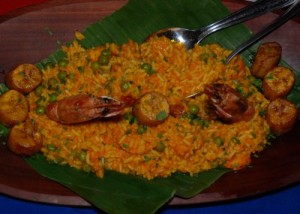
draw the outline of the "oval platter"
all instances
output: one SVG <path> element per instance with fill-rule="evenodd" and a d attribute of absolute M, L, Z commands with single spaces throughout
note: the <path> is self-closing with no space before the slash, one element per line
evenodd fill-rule
<path fill-rule="evenodd" d="M 103 0 L 99 1 L 71 0 L 65 0 L 59 1 L 52 0 L 16 10 L 0 16 L 0 82 L 3 82 L 5 73 L 17 64 L 28 62 L 36 62 L 46 57 L 57 49 L 59 45 L 71 40 L 75 30 L 82 30 L 89 24 L 111 14 L 126 4 L 125 0 Z M 277 190 L 298 183 L 300 179 L 300 131 L 300 122 L 298 121 L 293 131 L 277 139 L 272 146 L 261 153 L 259 158 L 253 160 L 253 167 L 242 170 L 236 173 L 229 173 L 225 175 L 209 188 L 191 199 L 185 199 L 174 197 L 168 205 L 176 205 L 199 204 L 239 199 L 266 193 Z M 41 176 L 26 164 L 22 158 L 11 153 L 7 149 L 3 139 L 1 139 L 0 152 L 0 192 L 17 198 L 33 201 L 65 205 L 90 206 L 86 201 L 58 183 L 47 179 Z M 297 16 L 263 40 L 268 41 L 277 41 L 283 46 L 283 59 L 295 69 L 300 71 L 300 44 L 297 40 L 300 36 L 300 28 Z M 256 32 L 279 15 L 271 13 L 245 23 L 253 32 Z M 246 5 L 244 1 L 223 0 L 223 2 L 230 10 L 234 11 Z"/>

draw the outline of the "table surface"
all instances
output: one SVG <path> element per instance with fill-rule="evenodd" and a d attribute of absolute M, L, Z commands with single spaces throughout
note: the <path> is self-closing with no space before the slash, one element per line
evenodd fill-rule
<path fill-rule="evenodd" d="M 194 214 L 198 213 L 205 214 L 236 214 L 240 213 L 247 214 L 254 213 L 258 214 L 262 213 L 267 214 L 271 213 L 274 214 L 290 214 L 299 213 L 300 209 L 300 184 L 272 193 L 258 197 L 245 199 L 241 201 L 236 201 L 219 204 L 215 204 L 194 206 L 179 206 L 181 207 L 168 206 L 161 209 L 159 213 L 164 214 Z M 64 206 L 35 203 L 16 199 L 3 195 L 0 195 L 0 213 L 29 213 L 58 214 L 62 213 L 67 214 L 71 213 L 82 214 L 90 214 L 103 213 L 95 208 Z"/>
<path fill-rule="evenodd" d="M 197 205 L 199 206 L 171 206 L 163 207 L 159 212 L 164 214 L 171 213 L 204 213 L 202 214 L 211 213 L 246 213 L 283 213 L 287 214 L 294 213 L 299 213 L 300 209 L 300 184 L 295 184 L 295 185 L 270 193 L 252 198 L 247 198 L 240 201 L 233 201 L 224 203 Z M 45 214 L 62 213 L 97 213 L 102 212 L 92 207 L 80 207 L 64 206 L 49 204 L 45 204 L 22 200 L 4 195 L 0 195 L 0 213 L 20 213 L 25 211 L 25 213 L 41 213 Z M 10 11 L 30 5 L 40 3 L 47 0 L 0 0 L 0 14 L 6 13 Z"/>

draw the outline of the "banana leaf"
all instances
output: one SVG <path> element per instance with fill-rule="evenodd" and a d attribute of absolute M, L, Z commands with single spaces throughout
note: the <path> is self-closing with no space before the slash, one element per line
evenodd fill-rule
<path fill-rule="evenodd" d="M 218 179 L 230 170 L 224 169 L 215 169 L 192 176 L 179 173 L 174 174 L 168 178 L 159 178 L 149 181 L 137 176 L 125 175 L 111 171 L 106 171 L 104 178 L 101 179 L 92 174 L 79 171 L 70 167 L 58 165 L 47 162 L 41 154 L 36 155 L 25 159 L 34 169 L 42 175 L 59 183 L 67 187 L 98 208 L 110 213 L 154 213 L 161 207 L 176 195 L 180 197 L 187 198 L 193 197 L 210 186 Z M 149 34 L 161 28 L 172 27 L 198 28 L 209 24 L 229 14 L 229 10 L 218 0 L 129 0 L 128 4 L 113 14 L 88 26 L 84 31 L 85 39 L 80 42 L 83 47 L 89 48 L 109 42 L 114 42 L 120 44 L 126 42 L 130 39 L 142 43 Z M 251 31 L 243 25 L 238 25 L 216 33 L 204 40 L 203 44 L 219 42 L 224 48 L 233 49 L 251 36 Z M 37 64 L 41 69 L 49 62 L 57 63 L 64 55 L 63 51 L 59 50 L 46 59 Z M 252 57 L 257 45 L 254 46 L 242 54 L 246 64 L 250 65 Z M 300 100 L 296 95 L 299 88 L 299 76 L 297 73 L 297 83 L 288 98 L 295 100 L 300 107 Z"/>
<path fill-rule="evenodd" d="M 230 170 L 227 169 L 215 169 L 192 176 L 180 173 L 176 173 L 169 178 L 158 178 L 150 181 L 139 176 L 127 175 L 106 169 L 104 178 L 101 179 L 92 173 L 86 173 L 67 166 L 58 165 L 47 161 L 43 155 L 38 154 L 34 156 L 26 159 L 27 163 L 31 165 L 34 169 L 42 175 L 67 187 L 95 206 L 109 213 L 120 213 L 124 214 L 141 213 L 153 213 L 172 198 L 175 194 L 182 197 L 187 198 L 192 197 L 208 187 L 224 174 Z"/>

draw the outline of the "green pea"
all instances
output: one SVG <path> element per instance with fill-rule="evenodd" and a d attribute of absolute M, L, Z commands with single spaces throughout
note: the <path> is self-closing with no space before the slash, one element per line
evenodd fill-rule
<path fill-rule="evenodd" d="M 84 68 L 82 66 L 78 66 L 77 68 L 80 73 L 84 73 Z"/>
<path fill-rule="evenodd" d="M 80 152 L 78 158 L 79 156 L 79 160 L 83 162 L 87 161 L 86 160 L 86 154 L 87 156 L 86 150 L 85 152 L 84 150 Z"/>
<path fill-rule="evenodd" d="M 214 142 L 219 146 L 222 146 L 224 143 L 223 139 L 219 137 L 215 137 L 217 138 L 214 138 Z"/>
<path fill-rule="evenodd" d="M 71 159 L 74 160 L 77 156 L 77 152 L 73 150 L 72 149 L 71 155 Z"/>
<path fill-rule="evenodd" d="M 88 173 L 89 172 L 90 172 L 92 168 L 88 165 L 86 164 L 85 163 L 82 167 L 82 169 L 83 171 Z"/>
<path fill-rule="evenodd" d="M 49 95 L 49 102 L 55 102 L 57 99 L 57 94 L 56 93 L 52 93 L 50 94 Z"/>
<path fill-rule="evenodd" d="M 152 68 L 149 72 L 146 72 L 150 75 L 151 75 L 157 72 Z"/>
<path fill-rule="evenodd" d="M 56 90 L 58 87 L 59 82 L 58 81 L 56 78 L 50 78 L 48 81 L 48 88 L 52 90 Z"/>
<path fill-rule="evenodd" d="M 39 106 L 46 100 L 45 97 L 41 96 L 35 101 L 37 102 L 35 102 L 37 106 Z"/>
<path fill-rule="evenodd" d="M 202 127 L 204 128 L 208 128 L 209 126 L 209 121 L 207 120 L 203 120 Z"/>
<path fill-rule="evenodd" d="M 159 133 L 158 132 L 157 137 L 161 139 L 162 137 L 163 139 L 163 133 Z"/>
<path fill-rule="evenodd" d="M 163 152 L 165 149 L 165 144 L 163 142 L 159 142 L 156 147 L 155 149 L 159 152 Z"/>
<path fill-rule="evenodd" d="M 110 57 L 111 55 L 111 53 L 109 49 L 106 49 L 101 52 L 101 56 L 105 56 Z"/>
<path fill-rule="evenodd" d="M 149 156 L 145 155 L 144 157 L 144 161 L 147 162 L 151 160 L 151 158 Z"/>
<path fill-rule="evenodd" d="M 219 166 L 218 160 L 214 160 L 211 164 L 211 168 L 215 168 Z"/>
<path fill-rule="evenodd" d="M 137 122 L 137 118 L 135 117 L 130 113 L 126 113 L 124 116 L 124 119 L 128 121 L 130 125 L 135 124 L 133 123 Z"/>
<path fill-rule="evenodd" d="M 72 80 L 74 80 L 75 76 L 74 73 L 70 73 L 69 75 L 69 79 Z"/>
<path fill-rule="evenodd" d="M 50 151 L 54 151 L 58 148 L 56 146 L 52 144 L 48 144 L 47 147 L 48 150 Z"/>
<path fill-rule="evenodd" d="M 100 56 L 99 61 L 101 65 L 108 65 L 111 54 L 111 53 L 109 49 L 106 49 L 102 51 Z"/>
<path fill-rule="evenodd" d="M 210 56 L 208 53 L 204 53 L 200 55 L 200 60 L 205 62 L 207 65 L 208 60 Z"/>
<path fill-rule="evenodd" d="M 153 68 L 149 63 L 143 63 L 141 66 L 142 69 L 145 70 L 146 73 L 150 75 L 154 74 L 156 72 Z"/>
<path fill-rule="evenodd" d="M 109 57 L 104 55 L 101 55 L 99 59 L 100 64 L 103 65 L 108 65 L 109 61 Z"/>
<path fill-rule="evenodd" d="M 64 158 L 60 157 L 56 157 L 54 161 L 54 163 L 64 165 L 64 164 L 63 161 L 64 163 Z"/>
<path fill-rule="evenodd" d="M 197 105 L 193 104 L 189 105 L 189 111 L 190 113 L 195 115 L 198 114 L 199 110 L 199 107 Z"/>
<path fill-rule="evenodd" d="M 231 138 L 231 142 L 232 141 L 237 144 L 241 144 L 241 143 L 238 137 L 235 136 Z"/>
<path fill-rule="evenodd" d="M 152 68 L 152 66 L 148 63 L 143 63 L 141 66 L 141 68 L 147 72 L 148 73 Z"/>
<path fill-rule="evenodd" d="M 168 116 L 167 112 L 163 111 L 160 112 L 156 115 L 156 119 L 160 121 L 161 121 L 165 120 Z"/>
<path fill-rule="evenodd" d="M 38 106 L 36 110 L 36 113 L 39 115 L 43 115 L 45 112 L 45 107 L 41 106 Z"/>
<path fill-rule="evenodd" d="M 199 117 L 196 118 L 192 121 L 196 123 L 195 124 L 202 126 L 203 128 L 207 128 L 209 125 L 209 121 Z"/>
<path fill-rule="evenodd" d="M 139 133 L 137 134 L 144 134 L 147 130 L 147 126 L 143 125 L 139 125 L 141 126 L 138 126 L 137 132 Z"/>
<path fill-rule="evenodd" d="M 66 59 L 62 59 L 58 62 L 58 66 L 61 68 L 67 67 L 65 66 L 68 64 L 68 60 Z"/>
<path fill-rule="evenodd" d="M 92 61 L 91 67 L 93 71 L 96 71 L 100 69 L 101 67 L 100 63 L 97 61 L 93 62 Z"/>
<path fill-rule="evenodd" d="M 37 88 L 36 86 L 35 92 L 36 96 L 41 96 L 42 92 L 43 92 L 43 88 L 45 88 L 41 85 L 40 84 Z"/>
<path fill-rule="evenodd" d="M 57 76 L 59 80 L 63 83 L 67 82 L 66 81 L 67 76 L 67 72 L 65 71 L 59 71 L 58 75 Z"/>
<path fill-rule="evenodd" d="M 127 91 L 130 87 L 130 83 L 128 82 L 122 82 L 121 85 L 121 89 L 123 92 Z"/>

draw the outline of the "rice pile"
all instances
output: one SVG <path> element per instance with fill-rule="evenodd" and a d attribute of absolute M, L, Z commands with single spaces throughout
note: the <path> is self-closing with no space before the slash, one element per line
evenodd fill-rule
<path fill-rule="evenodd" d="M 42 94 L 30 93 L 28 97 L 31 109 L 29 117 L 37 123 L 38 131 L 43 135 L 43 146 L 42 151 L 48 160 L 60 164 L 67 164 L 71 166 L 88 172 L 92 171 L 100 177 L 104 176 L 104 169 L 114 170 L 122 173 L 138 175 L 150 179 L 157 177 L 166 177 L 177 171 L 192 175 L 199 172 L 222 166 L 236 170 L 240 169 L 250 164 L 252 154 L 263 150 L 267 142 L 266 136 L 270 133 L 269 127 L 262 113 L 266 108 L 268 102 L 264 97 L 251 83 L 252 78 L 248 69 L 240 57 L 236 57 L 230 64 L 226 65 L 225 61 L 230 52 L 217 44 L 198 46 L 188 51 L 181 45 L 163 38 L 153 38 L 147 42 L 140 45 L 132 41 L 120 46 L 112 43 L 86 50 L 75 40 L 69 47 L 63 47 L 66 57 L 64 65 L 57 64 L 53 66 L 48 66 L 43 72 L 43 89 Z M 56 100 L 60 100 L 65 97 L 80 94 L 91 94 L 97 96 L 105 95 L 118 99 L 125 96 L 140 97 L 145 92 L 157 91 L 166 96 L 170 105 L 183 104 L 187 113 L 179 118 L 169 116 L 165 122 L 155 127 L 146 127 L 145 133 L 139 133 L 139 125 L 131 113 L 131 108 L 126 108 L 120 117 L 108 120 L 98 119 L 88 123 L 73 125 L 63 125 L 50 120 L 45 114 L 37 114 L 36 109 L 38 105 L 46 106 L 55 92 Z M 197 91 L 203 91 L 205 85 L 216 82 L 228 84 L 243 94 L 255 107 L 255 115 L 250 122 L 240 122 L 228 125 L 216 120 L 208 120 L 206 102 L 207 96 L 202 94 L 192 99 L 183 99 L 184 96 Z M 110 55 L 108 64 L 97 66 L 103 50 L 110 50 Z M 192 104 L 198 105 L 200 110 L 195 120 L 188 112 L 188 106 Z M 54 89 L 48 86 L 51 78 L 58 79 L 59 84 Z M 153 67 L 150 73 L 141 67 L 145 62 Z M 59 81 L 58 76 L 62 70 L 66 75 L 66 81 Z"/>

